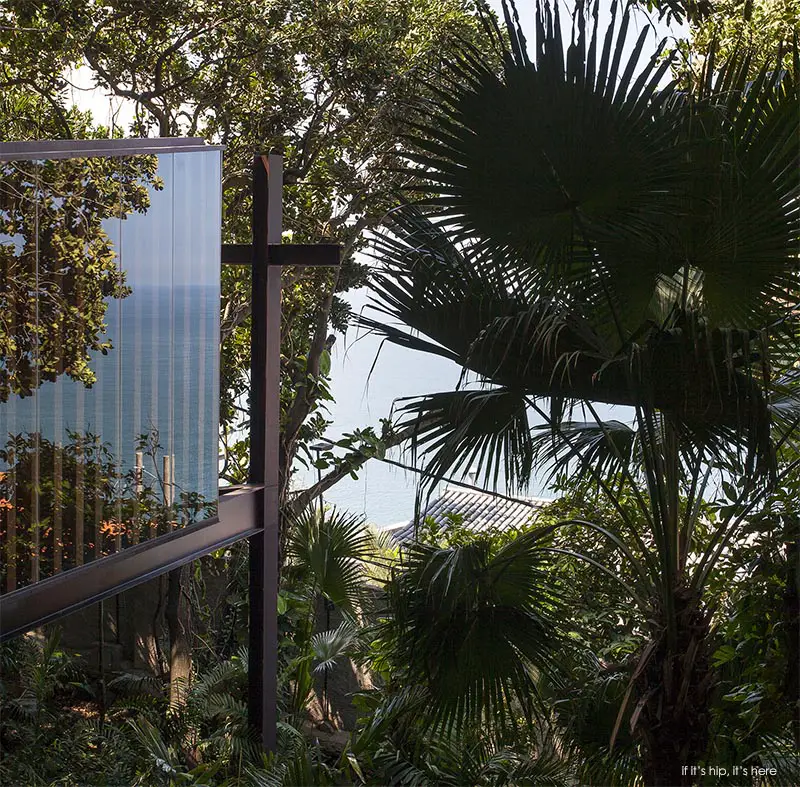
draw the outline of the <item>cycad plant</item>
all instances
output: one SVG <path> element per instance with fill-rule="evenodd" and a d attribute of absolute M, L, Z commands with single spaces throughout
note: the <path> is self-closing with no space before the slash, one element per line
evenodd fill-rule
<path fill-rule="evenodd" d="M 721 64 L 708 52 L 702 72 L 690 83 L 668 82 L 672 60 L 663 45 L 643 61 L 648 29 L 641 31 L 627 56 L 632 11 L 614 3 L 609 30 L 599 31 L 597 5 L 576 6 L 568 45 L 557 8 L 541 0 L 536 8 L 536 37 L 530 52 L 514 13 L 505 3 L 507 34 L 494 30 L 505 61 L 500 73 L 468 46 L 433 91 L 437 98 L 424 108 L 427 120 L 410 132 L 418 147 L 411 176 L 423 197 L 394 211 L 390 233 L 377 239 L 376 309 L 384 315 L 362 321 L 395 343 L 452 359 L 466 370 L 459 390 L 428 395 L 404 405 L 408 424 L 418 424 L 413 449 L 427 454 L 430 477 L 479 464 L 488 481 L 525 485 L 543 458 L 576 462 L 613 504 L 623 490 L 636 498 L 640 516 L 635 520 L 620 506 L 618 527 L 604 532 L 637 578 L 629 590 L 649 628 L 620 710 L 639 742 L 647 784 L 691 784 L 680 766 L 701 761 L 707 749 L 712 672 L 709 655 L 710 606 L 704 588 L 749 514 L 765 504 L 771 490 L 797 470 L 797 461 L 778 462 L 796 432 L 797 258 L 800 241 L 800 129 L 797 50 L 788 71 L 767 63 L 753 78 L 746 48 Z M 721 483 L 730 500 L 710 530 L 697 528 L 703 500 Z M 632 426 L 602 417 L 595 404 L 630 406 Z M 549 429 L 541 441 L 529 418 L 536 411 Z M 581 421 L 570 415 L 578 403 L 589 413 Z"/>

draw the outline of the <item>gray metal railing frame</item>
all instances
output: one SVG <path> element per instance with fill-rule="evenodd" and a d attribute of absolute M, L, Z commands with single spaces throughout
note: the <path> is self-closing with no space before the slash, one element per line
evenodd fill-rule
<path fill-rule="evenodd" d="M 202 138 L 165 138 L 106 139 L 83 139 L 0 142 L 0 161 L 37 160 L 63 159 L 89 157 L 120 157 L 138 155 L 180 153 L 199 151 L 224 150 L 225 145 L 207 145 Z"/>

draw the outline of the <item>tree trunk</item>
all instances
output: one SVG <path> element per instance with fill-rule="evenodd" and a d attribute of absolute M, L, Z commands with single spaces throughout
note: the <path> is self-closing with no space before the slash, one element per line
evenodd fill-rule
<path fill-rule="evenodd" d="M 693 598 L 685 587 L 678 587 L 674 594 L 677 629 L 677 645 L 673 652 L 668 649 L 665 636 L 659 634 L 661 640 L 636 683 L 639 700 L 633 713 L 640 711 L 635 730 L 643 747 L 645 784 L 649 787 L 688 787 L 697 781 L 691 774 L 690 766 L 699 764 L 705 758 L 709 737 L 709 706 L 713 675 L 709 657 L 709 616 L 702 611 L 698 597 Z"/>
<path fill-rule="evenodd" d="M 191 609 L 184 590 L 187 579 L 188 566 L 169 571 L 168 580 L 167 607 L 165 611 L 170 643 L 170 708 L 180 708 L 185 702 L 192 671 L 191 638 Z"/>
<path fill-rule="evenodd" d="M 800 547 L 800 521 L 793 515 L 787 519 L 785 527 L 786 585 L 783 601 L 783 613 L 785 629 L 788 635 L 787 650 L 787 664 L 783 687 L 783 693 L 793 709 L 792 728 L 795 745 L 800 749 Z"/>

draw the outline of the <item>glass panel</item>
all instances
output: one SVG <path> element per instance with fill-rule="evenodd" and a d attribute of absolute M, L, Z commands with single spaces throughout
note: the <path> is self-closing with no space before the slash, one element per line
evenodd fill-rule
<path fill-rule="evenodd" d="M 196 457 L 209 457 L 218 455 L 218 408 L 219 348 L 221 210 L 221 164 L 220 156 L 192 153 L 174 153 L 174 215 L 175 221 L 173 267 L 173 313 L 175 402 L 174 441 L 174 475 L 175 493 L 183 502 L 184 514 L 188 519 L 213 515 L 217 496 L 217 462 L 197 462 Z M 192 219 L 197 216 L 205 216 L 201 223 Z"/>
<path fill-rule="evenodd" d="M 31 442 L 38 431 L 36 393 L 39 377 L 38 300 L 30 296 L 38 289 L 38 226 L 40 218 L 40 163 L 31 161 L 13 161 L 0 164 L 0 314 L 0 434 L 3 438 L 0 442 L 0 532 L 5 554 L 0 569 L 4 586 L 10 590 L 28 582 L 34 566 L 38 567 L 30 532 L 25 526 L 31 512 L 31 499 L 37 467 L 32 458 L 38 459 L 38 453 L 31 451 Z M 20 410 L 23 402 L 28 413 L 25 434 Z"/>
<path fill-rule="evenodd" d="M 0 163 L 0 529 L 3 551 L 0 586 L 6 592 L 214 514 L 217 503 L 217 479 L 220 202 L 220 151 Z"/>

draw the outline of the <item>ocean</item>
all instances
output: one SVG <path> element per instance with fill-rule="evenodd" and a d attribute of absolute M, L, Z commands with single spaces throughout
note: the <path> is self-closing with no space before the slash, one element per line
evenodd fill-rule
<path fill-rule="evenodd" d="M 173 480 L 178 492 L 196 492 L 210 502 L 217 499 L 218 344 L 219 286 L 183 285 L 157 287 L 137 284 L 129 297 L 119 300 L 107 299 L 107 337 L 114 345 L 106 355 L 92 351 L 90 364 L 98 380 L 89 389 L 63 375 L 54 382 L 44 382 L 29 398 L 12 397 L 0 407 L 0 433 L 39 432 L 45 441 L 68 443 L 70 431 L 100 435 L 123 474 L 134 466 L 137 438 L 156 429 L 161 447 L 154 461 L 145 457 L 144 468 L 147 479 L 161 474 L 163 455 L 173 456 Z"/>
<path fill-rule="evenodd" d="M 331 389 L 335 402 L 331 403 L 326 417 L 333 422 L 325 436 L 333 441 L 354 429 L 372 426 L 378 433 L 381 419 L 388 417 L 404 398 L 435 392 L 455 390 L 462 368 L 448 360 L 381 341 L 380 337 L 360 334 L 352 327 L 345 337 L 339 337 L 333 348 L 331 370 Z M 381 528 L 409 521 L 413 517 L 420 473 L 406 470 L 372 459 L 363 466 L 357 481 L 346 477 L 324 494 L 324 502 L 362 515 L 371 523 Z M 551 495 L 545 483 L 546 473 L 542 472 L 532 478 L 525 495 L 547 497 Z M 364 309 L 372 296 L 367 288 L 346 294 L 355 313 Z M 304 470 L 297 473 L 297 486 L 305 487 L 316 479 L 316 470 Z M 406 465 L 414 465 L 410 452 L 395 449 L 387 456 Z M 454 480 L 466 481 L 471 468 Z M 501 477 L 498 491 L 505 492 L 505 482 Z M 613 408 L 600 407 L 601 414 L 609 414 Z M 532 414 L 531 423 L 539 423 L 539 419 Z M 424 461 L 418 457 L 416 466 L 421 467 Z"/>

